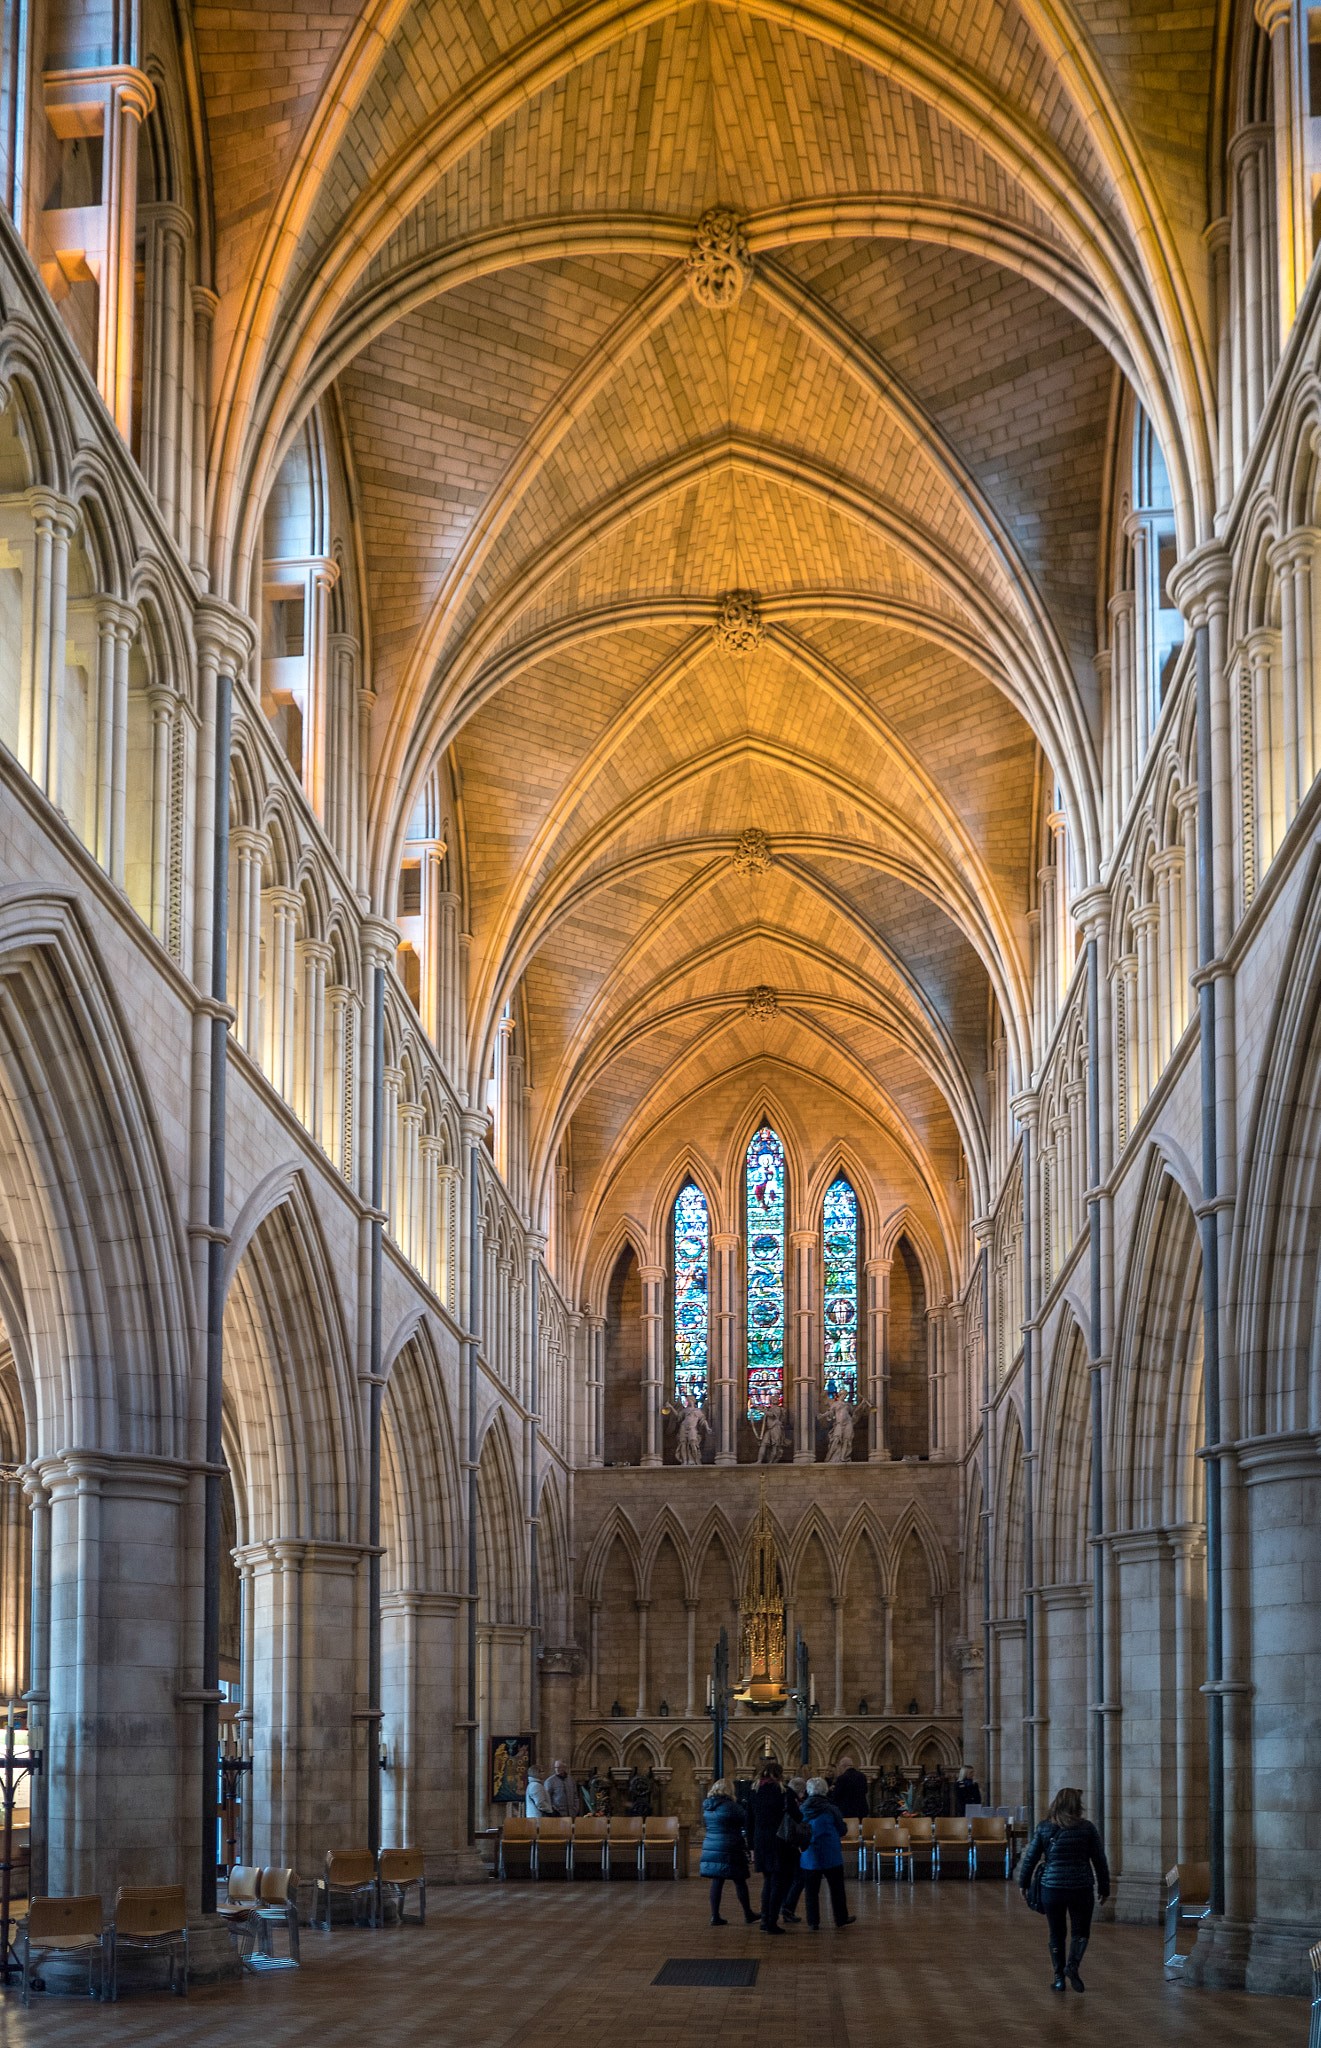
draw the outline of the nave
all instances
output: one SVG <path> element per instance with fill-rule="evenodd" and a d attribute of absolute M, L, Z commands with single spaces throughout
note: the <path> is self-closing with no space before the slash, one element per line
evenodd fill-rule
<path fill-rule="evenodd" d="M 849 1886 L 855 1926 L 812 1934 L 804 1926 L 772 1944 L 753 1926 L 708 1927 L 705 1883 L 683 1883 L 458 1887 L 434 1892 L 427 1925 L 304 1935 L 300 1973 L 194 1989 L 186 2006 L 169 1999 L 138 1999 L 114 2008 L 67 1999 L 6 2013 L 4 2048 L 235 2048 L 256 2038 L 270 2048 L 356 2048 L 366 2038 L 382 2048 L 441 2040 L 480 2043 L 482 2048 L 678 2048 L 821 2048 L 992 2048 L 1083 2040 L 1118 2048 L 1302 2048 L 1307 2010 L 1294 1999 L 1194 1990 L 1163 1981 L 1157 1929 L 1115 1924 L 1098 1927 L 1086 1960 L 1087 1995 L 1055 2009 L 1040 1921 L 1024 1909 L 1016 1885 Z M 652 1985 L 667 1959 L 750 1958 L 759 1964 L 755 1987 L 737 1990 Z"/>

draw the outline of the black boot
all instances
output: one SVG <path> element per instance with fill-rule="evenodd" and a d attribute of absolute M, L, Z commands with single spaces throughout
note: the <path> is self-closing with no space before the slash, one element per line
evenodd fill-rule
<path fill-rule="evenodd" d="M 1071 1942 L 1067 1971 L 1068 1980 L 1075 1992 L 1082 1993 L 1085 1989 L 1078 1967 L 1088 1944 L 1087 1937 L 1075 1938 Z"/>
<path fill-rule="evenodd" d="M 1065 1963 L 1062 1949 L 1056 1948 L 1053 1943 L 1050 1950 L 1054 1973 L 1052 1989 L 1056 1992 L 1062 1993 L 1066 1990 L 1065 1973 Z"/>
<path fill-rule="evenodd" d="M 711 1926 L 724 1926 L 728 1924 L 725 1919 L 717 1914 L 713 1914 L 711 1920 Z"/>

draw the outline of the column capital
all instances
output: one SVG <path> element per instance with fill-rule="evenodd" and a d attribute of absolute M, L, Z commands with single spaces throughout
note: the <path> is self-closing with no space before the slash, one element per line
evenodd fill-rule
<path fill-rule="evenodd" d="M 103 109 L 113 100 L 140 123 L 155 110 L 157 94 L 150 76 L 131 65 L 111 65 L 85 68 L 47 70 L 43 75 L 45 110 L 54 132 L 62 139 L 71 139 L 93 132 L 87 125 L 89 111 L 99 107 Z"/>
<path fill-rule="evenodd" d="M 1175 844 L 1153 853 L 1149 859 L 1149 865 L 1153 873 L 1160 878 L 1176 877 L 1182 873 L 1185 859 L 1185 852 L 1181 844 Z"/>
<path fill-rule="evenodd" d="M 1167 577 L 1167 587 L 1176 605 L 1193 628 L 1206 624 L 1212 613 L 1227 613 L 1232 570 L 1231 552 L 1222 540 L 1215 539 L 1204 542 L 1179 561 Z"/>
<path fill-rule="evenodd" d="M 878 1255 L 868 1259 L 865 1264 L 865 1270 L 868 1275 L 886 1276 L 891 1272 L 893 1264 L 893 1258 L 885 1255 Z"/>
<path fill-rule="evenodd" d="M 364 969 L 368 974 L 378 967 L 387 967 L 393 959 L 399 947 L 401 934 L 395 924 L 376 915 L 363 918 L 360 928 L 360 945 Z"/>
<path fill-rule="evenodd" d="M 789 1234 L 791 1244 L 795 1249 L 804 1248 L 814 1248 L 818 1242 L 818 1232 L 814 1229 L 793 1230 Z"/>
<path fill-rule="evenodd" d="M 1109 885 L 1097 884 L 1079 893 L 1070 904 L 1070 913 L 1075 923 L 1079 926 L 1087 940 L 1103 938 L 1108 933 L 1112 912 L 1112 900 Z"/>
<path fill-rule="evenodd" d="M 1028 1089 L 1021 1091 L 1010 1098 L 1009 1107 L 1013 1115 L 1020 1125 L 1029 1128 L 1035 1127 L 1039 1112 L 1039 1094 L 1037 1090 Z"/>
<path fill-rule="evenodd" d="M 1288 24 L 1293 14 L 1293 0 L 1256 0 L 1254 15 L 1256 23 L 1268 37 L 1273 35 L 1276 29 Z"/>
<path fill-rule="evenodd" d="M 200 659 L 213 661 L 215 667 L 228 673 L 245 674 L 255 648 L 255 636 L 252 623 L 245 614 L 217 596 L 205 595 L 197 598 L 194 609 L 194 633 Z"/>
<path fill-rule="evenodd" d="M 298 953 L 301 960 L 308 964 L 323 967 L 328 969 L 334 957 L 332 948 L 326 942 L 313 938 L 304 938 L 298 942 Z"/>
<path fill-rule="evenodd" d="M 1272 571 L 1293 567 L 1315 555 L 1321 546 L 1321 530 L 1310 526 L 1300 526 L 1292 529 L 1273 544 L 1267 551 L 1267 562 Z"/>
<path fill-rule="evenodd" d="M 281 884 L 276 884 L 262 890 L 263 901 L 271 906 L 274 911 L 287 915 L 296 915 L 302 907 L 302 898 L 299 892 Z"/>

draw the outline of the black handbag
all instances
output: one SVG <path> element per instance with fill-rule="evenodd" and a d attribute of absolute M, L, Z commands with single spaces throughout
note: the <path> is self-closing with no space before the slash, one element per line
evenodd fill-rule
<path fill-rule="evenodd" d="M 777 1840 L 801 1852 L 811 1844 L 811 1828 L 795 1817 L 791 1809 L 787 1806 L 777 1831 Z"/>
<path fill-rule="evenodd" d="M 1043 1895 L 1043 1883 L 1051 1845 L 1054 1840 L 1053 1832 L 1047 1841 L 1043 1855 L 1035 1868 L 1024 1893 L 1025 1900 L 1031 1910 L 1040 1914 L 1046 1911 Z"/>

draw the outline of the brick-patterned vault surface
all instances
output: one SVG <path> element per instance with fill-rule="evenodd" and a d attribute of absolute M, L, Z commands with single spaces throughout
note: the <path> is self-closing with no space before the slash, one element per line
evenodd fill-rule
<path fill-rule="evenodd" d="M 772 1940 L 755 1927 L 710 1928 L 706 1883 L 545 1882 L 432 1893 L 428 1928 L 303 1935 L 301 1972 L 193 1992 L 186 2007 L 165 1995 L 141 1994 L 113 2009 L 63 1997 L 7 2011 L 5 2039 L 17 2048 L 117 2044 L 130 2048 L 240 2048 L 255 2037 L 277 2048 L 351 2048 L 365 2039 L 410 2048 L 455 2038 L 479 2048 L 609 2048 L 621 2039 L 698 2048 L 768 2041 L 778 2048 L 875 2048 L 900 2040 L 909 2048 L 983 2048 L 989 2043 L 1088 2041 L 1114 2048 L 1282 2048 L 1301 2039 L 1307 2010 L 1299 2000 L 1192 1992 L 1164 1982 L 1157 1929 L 1098 1926 L 1083 1966 L 1086 1994 L 1057 2001 L 1050 1987 L 1043 1921 L 1025 1911 L 1016 1885 L 982 1881 L 848 1886 L 856 1925 L 812 1933 L 804 1924 Z M 651 1982 L 668 1957 L 754 1957 L 761 1965 L 754 1990 L 658 1988 Z"/>

